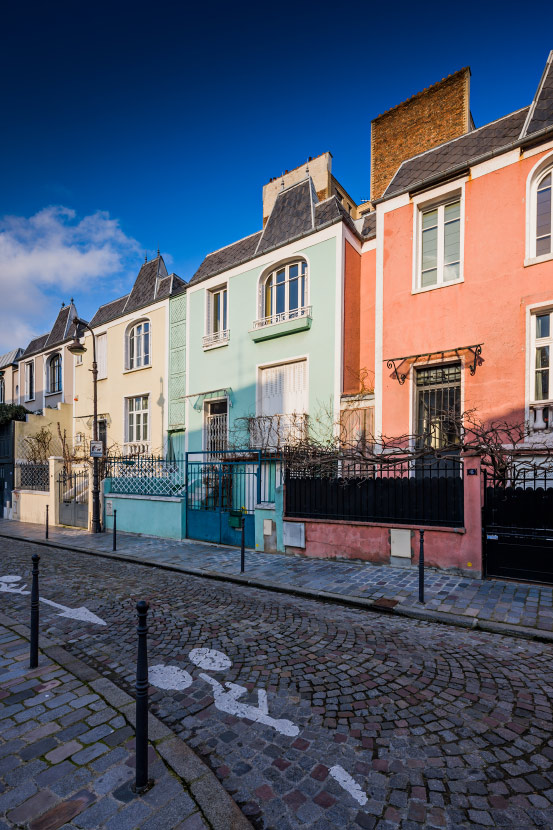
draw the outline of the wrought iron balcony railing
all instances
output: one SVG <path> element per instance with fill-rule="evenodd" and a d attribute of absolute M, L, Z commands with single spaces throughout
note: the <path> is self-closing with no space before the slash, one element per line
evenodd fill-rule
<path fill-rule="evenodd" d="M 306 317 L 312 317 L 312 306 L 304 306 L 299 308 L 287 311 L 281 313 L 258 319 L 253 322 L 253 330 L 263 328 L 266 326 L 273 325 Z"/>
<path fill-rule="evenodd" d="M 230 329 L 226 329 L 221 331 L 209 334 L 203 337 L 203 346 L 204 350 L 210 348 L 214 347 L 218 345 L 222 345 L 229 341 L 230 337 Z"/>

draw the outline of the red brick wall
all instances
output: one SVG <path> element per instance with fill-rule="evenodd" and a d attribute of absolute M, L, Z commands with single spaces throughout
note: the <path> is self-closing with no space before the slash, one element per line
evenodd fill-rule
<path fill-rule="evenodd" d="M 469 99 L 470 68 L 466 67 L 451 75 L 376 118 L 372 121 L 371 136 L 371 199 L 377 199 L 383 194 L 402 161 L 467 132 L 470 120 Z"/>

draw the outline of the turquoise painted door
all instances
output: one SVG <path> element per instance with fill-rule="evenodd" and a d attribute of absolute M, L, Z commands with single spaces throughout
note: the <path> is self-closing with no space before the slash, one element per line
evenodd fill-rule
<path fill-rule="evenodd" d="M 228 525 L 230 511 L 240 509 L 245 512 L 245 546 L 255 548 L 254 508 L 257 501 L 258 483 L 258 462 L 188 461 L 187 471 L 187 538 L 222 544 L 237 546 L 241 545 L 241 533 Z"/>

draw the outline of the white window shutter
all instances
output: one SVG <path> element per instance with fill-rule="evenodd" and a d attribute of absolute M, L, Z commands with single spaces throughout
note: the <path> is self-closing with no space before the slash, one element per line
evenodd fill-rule
<path fill-rule="evenodd" d="M 213 333 L 213 295 L 210 291 L 206 291 L 206 326 L 205 331 L 206 335 Z"/>
<path fill-rule="evenodd" d="M 98 379 L 107 378 L 107 334 L 101 334 L 96 337 L 96 346 L 98 370 Z"/>

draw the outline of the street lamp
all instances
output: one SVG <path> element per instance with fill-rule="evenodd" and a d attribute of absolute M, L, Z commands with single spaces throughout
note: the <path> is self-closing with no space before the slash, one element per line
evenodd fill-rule
<path fill-rule="evenodd" d="M 93 354 L 93 359 L 91 372 L 93 377 L 93 440 L 98 441 L 97 395 L 97 379 L 98 371 L 96 355 L 96 339 L 93 331 L 87 322 L 78 318 L 74 318 L 75 334 L 74 339 L 67 347 L 69 352 L 74 355 L 82 355 L 87 351 L 86 347 L 79 341 L 79 329 L 86 329 L 92 334 Z M 92 533 L 101 533 L 100 514 L 99 483 L 98 457 L 93 456 L 93 480 L 92 495 L 93 499 L 92 516 Z"/>

